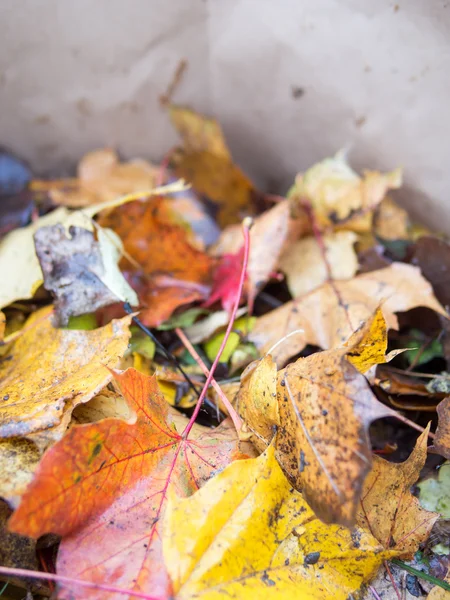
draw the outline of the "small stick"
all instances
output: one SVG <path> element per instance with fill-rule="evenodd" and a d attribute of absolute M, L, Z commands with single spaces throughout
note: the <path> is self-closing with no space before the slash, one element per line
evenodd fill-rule
<path fill-rule="evenodd" d="M 237 431 L 239 432 L 242 426 L 242 421 L 234 408 L 214 378 L 213 377 L 211 384 L 221 399 L 228 411 Z M 207 378 L 209 375 L 209 370 L 185 334 L 180 328 L 176 328 L 175 331 L 180 340 L 201 369 Z"/>
<path fill-rule="evenodd" d="M 392 412 L 396 414 L 391 415 L 393 417 L 414 429 L 422 433 L 425 431 L 425 428 L 419 425 L 400 414 L 395 411 Z M 429 433 L 428 431 L 428 437 L 432 439 L 435 439 L 435 434 L 430 431 Z"/>
<path fill-rule="evenodd" d="M 402 600 L 401 597 L 400 593 L 397 586 L 390 569 L 387 561 L 384 561 L 384 565 L 387 572 L 391 581 L 393 587 L 397 596 L 398 600 Z"/>
<path fill-rule="evenodd" d="M 92 588 L 120 594 L 134 596 L 148 600 L 164 600 L 160 597 L 156 597 L 145 593 L 121 588 L 114 586 L 86 581 L 60 575 L 24 569 L 0 566 L 0 574 L 17 577 L 27 577 L 35 579 L 49 580 L 64 583 L 78 585 L 87 588 Z"/>
<path fill-rule="evenodd" d="M 186 59 L 182 59 L 178 64 L 171 81 L 170 82 L 165 93 L 160 96 L 160 102 L 162 106 L 168 106 L 172 102 L 172 98 L 176 89 L 180 82 L 183 74 L 186 69 L 188 64 Z"/>
<path fill-rule="evenodd" d="M 249 218 L 245 218 L 242 224 L 244 239 L 244 256 L 237 294 L 228 325 L 225 334 L 218 352 L 210 370 L 192 416 L 182 434 L 183 440 L 187 438 L 194 424 L 200 410 L 203 401 L 206 396 L 209 386 L 213 378 L 215 370 L 219 362 L 222 353 L 225 347 L 233 327 L 242 294 L 247 272 L 250 246 L 250 228 L 253 221 Z"/>
<path fill-rule="evenodd" d="M 369 586 L 369 588 L 372 594 L 375 599 L 376 600 L 381 600 L 381 598 L 373 586 Z"/>

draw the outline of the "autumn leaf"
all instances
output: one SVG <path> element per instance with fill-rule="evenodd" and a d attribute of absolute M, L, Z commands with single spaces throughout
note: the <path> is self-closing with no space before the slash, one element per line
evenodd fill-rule
<path fill-rule="evenodd" d="M 23 494 L 33 478 L 33 475 L 41 459 L 43 450 L 33 441 L 25 438 L 18 437 L 14 437 L 0 440 L 0 497 L 7 501 L 11 507 L 17 507 Z"/>
<path fill-rule="evenodd" d="M 121 240 L 115 240 L 118 250 L 108 236 L 108 232 L 100 229 L 98 241 L 94 237 L 93 233 L 83 228 L 71 226 L 67 232 L 62 224 L 57 225 L 42 227 L 34 234 L 36 251 L 44 277 L 44 286 L 55 298 L 55 311 L 59 325 L 67 325 L 71 316 L 78 316 L 118 302 L 128 302 L 133 305 L 138 305 L 137 296 L 125 280 L 116 265 L 120 257 Z M 109 236 L 116 235 L 109 231 Z"/>
<path fill-rule="evenodd" d="M 120 162 L 117 153 L 112 149 L 100 149 L 87 153 L 79 162 L 77 172 L 77 179 L 50 181 L 46 182 L 34 180 L 30 186 L 35 190 L 44 189 L 48 191 L 51 198 L 55 204 L 75 208 L 80 208 L 115 199 L 120 196 L 153 188 L 156 184 L 159 168 L 142 159 L 136 159 L 126 162 Z"/>
<path fill-rule="evenodd" d="M 358 268 L 358 260 L 354 248 L 357 238 L 356 234 L 350 231 L 340 231 L 322 236 L 323 250 L 316 239 L 312 236 L 301 239 L 290 245 L 280 260 L 279 267 L 286 275 L 289 289 L 293 297 L 298 297 L 312 291 L 327 281 L 330 276 L 334 280 L 342 280 L 351 279 L 355 274 Z M 329 266 L 330 272 L 328 272 L 326 260 Z"/>
<path fill-rule="evenodd" d="M 295 234 L 291 230 L 296 228 L 291 218 L 291 203 L 287 200 L 283 200 L 254 219 L 250 232 L 250 250 L 247 271 L 247 291 L 250 308 L 256 296 L 264 286 L 278 267 L 280 257 L 290 237 Z M 242 246 L 242 229 L 236 225 L 225 229 L 216 243 L 209 251 L 215 256 L 224 256 L 231 253 L 237 256 Z"/>
<path fill-rule="evenodd" d="M 375 213 L 373 227 L 375 235 L 384 240 L 395 240 L 408 239 L 410 226 L 411 224 L 407 211 L 394 202 L 392 198 L 386 196 L 379 205 Z"/>
<path fill-rule="evenodd" d="M 374 457 L 372 469 L 366 479 L 358 507 L 357 518 L 357 525 L 368 531 L 387 549 L 395 549 L 402 557 L 411 558 L 418 549 L 420 544 L 427 539 L 432 528 L 439 515 L 428 511 L 421 507 L 418 499 L 411 494 L 410 488 L 416 482 L 425 463 L 427 452 L 428 427 L 420 436 L 412 453 L 405 462 L 397 464 L 388 462 L 378 457 Z"/>
<path fill-rule="evenodd" d="M 433 446 L 436 452 L 448 459 L 450 459 L 450 396 L 441 401 L 437 407 L 438 421 L 438 425 L 436 432 Z"/>
<path fill-rule="evenodd" d="M 236 301 L 236 297 L 239 289 L 239 285 L 244 256 L 243 246 L 239 251 L 234 254 L 224 254 L 220 259 L 213 276 L 213 282 L 210 296 L 204 304 L 205 308 L 211 306 L 216 302 L 220 301 L 223 308 L 229 315 Z"/>
<path fill-rule="evenodd" d="M 256 599 L 301 598 L 307 600 L 344 600 L 359 589 L 363 582 L 373 576 L 386 555 L 371 535 L 359 529 L 352 531 L 342 527 L 325 525 L 317 518 L 300 493 L 293 490 L 276 462 L 273 448 L 269 447 L 260 457 L 233 463 L 192 496 L 185 499 L 172 496 L 164 519 L 163 540 L 164 556 L 172 582 L 175 600 L 197 598 L 218 599 L 223 597 Z"/>
<path fill-rule="evenodd" d="M 434 296 L 430 285 L 422 276 L 419 269 L 402 263 L 394 263 L 388 267 L 360 275 L 349 281 L 328 282 L 309 294 L 289 302 L 258 319 L 249 337 L 263 355 L 270 350 L 275 361 L 281 366 L 292 356 L 300 352 L 308 343 L 326 349 L 340 346 L 345 343 L 354 331 L 371 317 L 377 307 L 381 306 L 388 328 L 395 329 L 399 326 L 395 312 L 407 311 L 418 306 L 427 307 L 442 315 L 447 316 L 445 311 Z M 272 351 L 271 348 L 286 336 L 301 329 L 301 331 L 290 336 L 287 342 L 281 342 Z"/>
<path fill-rule="evenodd" d="M 11 345 L 0 363 L 1 398 L 3 398 L 0 409 L 0 438 L 28 437 L 44 447 L 62 436 L 67 426 L 74 406 L 90 399 L 111 380 L 111 374 L 105 367 L 116 367 L 128 346 L 130 317 L 114 321 L 104 327 L 91 331 L 56 329 L 52 323 L 52 306 L 35 312 L 27 322 L 22 334 Z"/>
<path fill-rule="evenodd" d="M 254 213 L 257 193 L 251 182 L 233 162 L 225 141 L 221 127 L 214 119 L 207 118 L 187 108 L 172 105 L 168 108 L 171 120 L 183 140 L 183 147 L 176 150 L 171 157 L 177 176 L 182 177 L 189 181 L 198 192 L 217 204 L 219 208 L 218 219 L 219 225 L 223 226 L 240 221 L 244 216 Z"/>
<path fill-rule="evenodd" d="M 156 326 L 165 321 L 177 307 L 198 300 L 205 300 L 209 294 L 214 260 L 189 244 L 187 232 L 183 227 L 167 222 L 166 218 L 160 220 L 159 215 L 160 201 L 156 199 L 145 202 L 136 201 L 116 208 L 107 214 L 101 215 L 99 221 L 102 227 L 110 228 L 121 238 L 127 255 L 121 260 L 121 267 L 133 288 L 137 291 L 140 301 L 144 306 L 139 318 L 148 326 Z"/>
<path fill-rule="evenodd" d="M 105 419 L 93 424 L 72 427 L 64 438 L 44 455 L 33 481 L 9 523 L 10 530 L 35 538 L 46 532 L 53 532 L 63 536 L 58 559 L 58 572 L 100 583 L 113 582 L 117 586 L 136 591 L 152 590 L 152 595 L 166 597 L 171 589 L 161 554 L 160 525 L 166 505 L 167 488 L 171 482 L 180 495 L 190 495 L 216 470 L 229 463 L 236 446 L 234 429 L 226 424 L 213 432 L 195 425 L 191 439 L 184 439 L 171 424 L 173 413 L 158 389 L 155 377 L 147 377 L 132 369 L 123 372 L 115 372 L 114 377 L 136 418 L 127 422 L 119 419 Z M 65 588 L 60 597 L 107 598 L 104 592 L 77 592 L 76 588 Z"/>
<path fill-rule="evenodd" d="M 319 228 L 343 226 L 357 232 L 370 231 L 373 211 L 383 199 L 389 189 L 398 189 L 401 184 L 401 170 L 396 170 L 386 174 L 382 174 L 376 171 L 366 171 L 362 178 L 350 168 L 342 152 L 317 164 L 303 174 L 298 175 L 294 185 L 289 193 L 289 197 L 295 199 L 301 204 L 306 200 L 311 207 Z"/>

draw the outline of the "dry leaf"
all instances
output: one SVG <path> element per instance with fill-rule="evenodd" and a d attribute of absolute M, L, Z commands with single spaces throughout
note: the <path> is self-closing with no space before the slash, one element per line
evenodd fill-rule
<path fill-rule="evenodd" d="M 291 301 L 259 318 L 250 334 L 249 338 L 263 354 L 267 353 L 274 345 L 292 332 L 302 330 L 281 343 L 271 351 L 273 358 L 280 366 L 303 349 L 308 343 L 326 349 L 341 346 L 361 324 L 366 322 L 380 305 L 388 327 L 395 330 L 398 326 L 397 318 L 394 313 L 406 311 L 419 306 L 430 308 L 443 316 L 447 316 L 445 311 L 435 298 L 430 285 L 422 276 L 419 269 L 402 263 L 394 263 L 388 267 L 360 275 L 349 281 L 341 282 L 328 282 L 304 297 Z"/>
<path fill-rule="evenodd" d="M 111 374 L 106 367 L 115 367 L 127 348 L 130 335 L 129 328 L 131 317 L 126 317 L 96 330 L 83 331 L 56 329 L 52 324 L 52 306 L 35 312 L 30 318 L 22 335 L 9 347 L 8 354 L 0 363 L 1 396 L 3 400 L 0 409 L 0 438 L 27 437 L 44 446 L 61 437 L 69 421 L 74 406 L 90 399 L 111 380 Z"/>
<path fill-rule="evenodd" d="M 122 240 L 126 254 L 121 262 L 121 266 L 133 288 L 137 291 L 140 301 L 145 306 L 140 315 L 141 320 L 148 326 L 156 326 L 165 321 L 177 307 L 198 300 L 205 300 L 209 295 L 214 260 L 189 244 L 187 231 L 178 225 L 168 223 L 166 214 L 159 219 L 160 200 L 156 199 L 145 202 L 136 201 L 116 208 L 107 214 L 101 215 L 99 221 L 102 226 L 112 229 Z"/>
<path fill-rule="evenodd" d="M 439 403 L 437 407 L 438 421 L 438 426 L 436 430 L 433 447 L 436 452 L 448 459 L 450 459 L 450 397 L 447 397 Z"/>
<path fill-rule="evenodd" d="M 31 481 L 34 473 L 42 456 L 42 452 L 34 442 L 30 440 L 18 437 L 0 440 L 0 497 L 6 500 L 10 506 L 15 507 L 19 504 L 22 495 Z"/>
<path fill-rule="evenodd" d="M 351 279 L 355 274 L 358 268 L 358 260 L 354 248 L 357 238 L 356 234 L 350 231 L 339 231 L 322 237 L 326 259 L 330 269 L 329 273 L 322 249 L 315 237 L 306 237 L 289 246 L 287 250 L 283 255 L 278 267 L 285 272 L 289 289 L 294 298 L 308 293 L 326 282 L 330 277 L 334 280 L 342 280 Z"/>
<path fill-rule="evenodd" d="M 370 534 L 357 529 L 352 532 L 340 526 L 327 526 L 316 517 L 301 495 L 293 490 L 275 460 L 273 448 L 269 447 L 265 453 L 257 458 L 233 463 L 190 498 L 182 499 L 172 496 L 164 520 L 163 552 L 173 586 L 175 600 L 236 598 L 277 600 L 295 598 L 307 600 L 345 600 L 376 572 L 386 555 Z"/>
<path fill-rule="evenodd" d="M 236 447 L 236 435 L 233 428 L 226 423 L 214 431 L 195 425 L 190 439 L 184 440 L 172 425 L 172 411 L 159 391 L 155 377 L 147 377 L 132 369 L 122 373 L 115 371 L 114 376 L 135 417 L 128 422 L 118 419 L 106 419 L 90 425 L 75 426 L 44 455 L 34 479 L 9 523 L 10 530 L 36 538 L 50 531 L 64 536 L 59 552 L 57 570 L 59 574 L 101 583 L 110 583 L 122 588 L 138 591 L 152 590 L 152 595 L 166 597 L 170 592 L 166 569 L 161 557 L 160 524 L 164 513 L 168 486 L 171 481 L 182 495 L 190 495 L 216 470 L 228 464 Z M 117 597 L 98 590 L 77 590 L 76 586 L 65 586 L 62 597 L 104 600 Z"/>
<path fill-rule="evenodd" d="M 428 427 L 418 439 L 415 447 L 409 458 L 405 462 L 397 464 L 388 462 L 378 457 L 373 457 L 373 467 L 366 479 L 358 508 L 357 519 L 358 526 L 368 531 L 387 549 L 395 549 L 404 558 L 412 557 L 419 547 L 428 537 L 433 525 L 440 516 L 436 513 L 430 512 L 421 507 L 418 499 L 411 494 L 410 488 L 416 482 L 425 463 L 427 452 Z"/>
<path fill-rule="evenodd" d="M 248 283 L 247 289 L 250 307 L 256 296 L 276 269 L 283 250 L 288 240 L 292 235 L 290 213 L 291 209 L 289 200 L 284 200 L 255 218 L 250 233 L 250 242 L 249 259 L 247 271 Z M 224 230 L 216 244 L 210 251 L 215 256 L 221 256 L 238 253 L 243 245 L 242 227 L 233 226 Z"/>
<path fill-rule="evenodd" d="M 450 245 L 447 241 L 431 236 L 423 236 L 415 242 L 410 259 L 411 264 L 419 267 L 425 278 L 430 282 L 433 287 L 434 292 L 439 301 L 446 307 L 450 306 Z"/>
<path fill-rule="evenodd" d="M 394 240 L 409 239 L 410 220 L 407 211 L 402 208 L 388 196 L 382 200 L 377 209 L 374 216 L 374 232 L 376 236 L 384 240 Z"/>
<path fill-rule="evenodd" d="M 372 212 L 383 199 L 389 189 L 395 189 L 400 188 L 402 177 L 400 168 L 384 175 L 376 171 L 366 171 L 361 179 L 349 166 L 342 151 L 334 157 L 326 159 L 312 167 L 302 175 L 298 175 L 289 196 L 298 200 L 300 204 L 306 200 L 310 205 L 319 228 L 341 226 L 359 232 L 370 231 L 372 222 Z"/>
<path fill-rule="evenodd" d="M 220 125 L 213 119 L 209 119 L 187 108 L 172 106 L 168 110 L 173 124 L 182 138 L 183 142 L 183 148 L 179 148 L 172 156 L 177 176 L 184 178 L 192 184 L 196 191 L 219 205 L 218 222 L 222 226 L 239 221 L 248 214 L 253 214 L 255 201 L 257 195 L 252 183 L 234 163 L 225 142 Z"/>
<path fill-rule="evenodd" d="M 81 160 L 78 166 L 78 180 L 59 181 L 52 185 L 52 181 L 44 183 L 54 203 L 74 208 L 79 208 L 106 201 L 113 200 L 120 196 L 153 188 L 156 184 L 159 168 L 144 160 L 138 159 L 121 163 L 116 152 L 111 149 L 100 149 L 88 153 Z M 34 182 L 34 186 L 39 185 L 39 182 Z"/>
<path fill-rule="evenodd" d="M 101 230 L 102 235 L 97 242 L 92 232 L 82 228 L 71 226 L 67 234 L 64 225 L 58 224 L 40 228 L 34 235 L 36 251 L 44 277 L 44 286 L 55 297 L 55 311 L 59 325 L 67 325 L 71 316 L 78 316 L 121 301 L 134 305 L 138 304 L 137 296 L 125 280 L 116 265 L 120 257 L 120 250 L 109 240 L 107 232 Z M 119 245 L 119 249 L 121 244 L 120 240 L 115 240 Z M 109 235 L 116 235 L 109 231 Z"/>

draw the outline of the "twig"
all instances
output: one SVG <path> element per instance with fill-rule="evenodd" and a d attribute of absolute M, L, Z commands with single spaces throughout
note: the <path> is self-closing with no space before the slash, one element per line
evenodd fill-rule
<path fill-rule="evenodd" d="M 245 218 L 243 222 L 244 248 L 244 258 L 239 283 L 238 290 L 230 318 L 225 334 L 218 352 L 208 375 L 194 411 L 187 425 L 182 434 L 183 439 L 187 438 L 194 424 L 213 378 L 215 370 L 219 362 L 222 353 L 225 347 L 233 327 L 243 290 L 247 270 L 250 246 L 250 237 L 249 233 L 252 222 L 251 218 Z"/>
<path fill-rule="evenodd" d="M 401 597 L 400 593 L 397 586 L 390 569 L 387 561 L 384 561 L 384 565 L 387 572 L 391 581 L 393 587 L 398 598 L 398 600 L 402 600 Z"/>
<path fill-rule="evenodd" d="M 381 598 L 377 592 L 374 587 L 369 585 L 370 586 L 368 586 L 372 594 L 375 599 L 376 600 L 381 600 Z"/>
<path fill-rule="evenodd" d="M 160 102 L 162 106 L 168 106 L 172 101 L 172 97 L 181 80 L 183 74 L 187 67 L 187 60 L 182 59 L 178 64 L 173 76 L 169 84 L 165 93 L 160 96 Z"/>
<path fill-rule="evenodd" d="M 27 577 L 35 579 L 49 580 L 57 582 L 76 585 L 87 588 L 92 588 L 102 590 L 106 592 L 110 592 L 138 597 L 147 600 L 164 600 L 159 596 L 153 596 L 145 593 L 121 588 L 114 586 L 86 581 L 60 575 L 40 572 L 31 570 L 0 566 L 0 574 L 17 577 Z"/>
<path fill-rule="evenodd" d="M 229 415 L 233 421 L 236 429 L 239 432 L 242 426 L 242 421 L 234 408 L 214 378 L 211 381 L 211 385 L 216 391 L 228 411 Z M 209 370 L 185 334 L 180 328 L 176 328 L 175 332 L 185 347 L 201 369 L 207 378 L 209 374 Z"/>
<path fill-rule="evenodd" d="M 419 425 L 395 411 L 393 411 L 392 417 L 395 418 L 403 423 L 416 430 L 422 433 L 425 431 L 425 428 Z M 428 437 L 432 439 L 435 439 L 435 434 L 430 431 L 428 433 Z"/>

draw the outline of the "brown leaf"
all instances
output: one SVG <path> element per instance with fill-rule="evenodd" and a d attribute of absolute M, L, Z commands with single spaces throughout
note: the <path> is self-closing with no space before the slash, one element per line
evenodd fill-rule
<path fill-rule="evenodd" d="M 397 464 L 388 462 L 378 457 L 373 457 L 373 467 L 366 479 L 357 514 L 357 525 L 370 532 L 387 549 L 394 549 L 400 551 L 405 558 L 412 557 L 418 549 L 419 545 L 427 539 L 435 521 L 440 517 L 437 513 L 430 512 L 422 508 L 417 498 L 412 495 L 410 491 L 411 486 L 416 482 L 425 463 L 427 452 L 428 427 L 418 439 L 415 447 L 409 458 L 405 462 Z"/>
<path fill-rule="evenodd" d="M 62 224 L 39 228 L 34 235 L 35 247 L 44 277 L 44 286 L 55 297 L 55 313 L 59 325 L 67 325 L 70 317 L 96 311 L 98 309 L 122 301 L 129 301 L 136 306 L 137 298 L 134 292 L 123 279 L 116 265 L 119 252 L 108 261 L 105 255 L 105 247 L 95 240 L 93 233 L 83 228 L 71 226 L 68 232 Z M 111 271 L 111 266 L 116 266 L 114 273 L 107 273 L 107 266 Z M 110 284 L 111 276 L 113 285 Z"/>
<path fill-rule="evenodd" d="M 438 426 L 436 430 L 434 441 L 434 450 L 446 458 L 450 460 L 450 397 L 443 399 L 437 407 L 438 421 Z"/>
<path fill-rule="evenodd" d="M 52 306 L 35 312 L 27 322 L 23 333 L 10 347 L 8 353 L 0 363 L 1 396 L 0 419 L 0 438 L 28 437 L 45 447 L 50 442 L 60 438 L 68 424 L 74 406 L 90 399 L 111 380 L 111 374 L 106 367 L 115 367 L 128 346 L 130 317 L 115 321 L 104 327 L 91 331 L 80 331 L 56 329 L 52 324 Z"/>
<path fill-rule="evenodd" d="M 9 523 L 10 530 L 36 538 L 46 532 L 54 532 L 63 536 L 58 558 L 57 573 L 100 583 L 110 583 L 123 588 L 141 592 L 150 590 L 156 596 L 167 597 L 170 592 L 170 584 L 162 556 L 161 539 L 161 520 L 165 511 L 168 487 L 171 483 L 180 495 L 189 496 L 217 470 L 229 463 L 236 448 L 236 435 L 233 427 L 226 422 L 214 431 L 195 425 L 188 440 L 184 439 L 172 424 L 174 414 L 159 391 L 155 377 L 147 377 L 132 369 L 122 372 L 115 372 L 114 376 L 135 417 L 127 421 L 108 418 L 93 424 L 72 427 L 67 434 L 44 455 L 34 479 Z M 97 590 L 81 591 L 74 586 L 65 586 L 64 596 L 103 600 L 114 597 Z"/>
<path fill-rule="evenodd" d="M 419 306 L 425 306 L 444 316 L 447 314 L 434 296 L 430 285 L 421 275 L 419 269 L 402 263 L 394 263 L 387 268 L 360 275 L 349 281 L 339 282 L 328 282 L 310 294 L 289 302 L 258 319 L 249 337 L 263 355 L 267 353 L 272 347 L 289 334 L 300 329 L 304 331 L 290 336 L 288 341 L 281 343 L 270 352 L 278 365 L 285 364 L 288 359 L 298 353 L 309 343 L 325 349 L 341 346 L 361 324 L 367 321 L 380 305 L 388 327 L 395 330 L 398 326 L 396 312 L 406 311 Z"/>
<path fill-rule="evenodd" d="M 137 291 L 140 301 L 145 306 L 140 315 L 141 320 L 148 326 L 156 326 L 168 319 L 177 307 L 198 300 L 206 299 L 210 288 L 212 267 L 215 260 L 189 244 L 187 230 L 179 225 L 168 223 L 166 215 L 160 218 L 159 212 L 161 205 L 159 199 L 144 202 L 136 201 L 116 208 L 105 215 L 101 215 L 99 221 L 102 226 L 112 229 L 122 240 L 126 254 L 121 262 L 121 266 L 133 288 Z"/>
<path fill-rule="evenodd" d="M 233 162 L 225 141 L 221 127 L 214 119 L 207 118 L 186 108 L 175 106 L 170 106 L 169 113 L 173 124 L 182 138 L 183 142 L 183 148 L 178 148 L 172 157 L 174 163 L 177 176 L 182 177 L 191 183 L 196 191 L 207 197 L 219 206 L 218 222 L 222 226 L 239 221 L 248 214 L 254 213 L 257 194 L 251 182 Z"/>
<path fill-rule="evenodd" d="M 0 497 L 6 500 L 10 506 L 15 507 L 19 504 L 20 499 L 30 482 L 42 456 L 42 451 L 33 441 L 18 437 L 0 440 Z"/>
<path fill-rule="evenodd" d="M 444 240 L 431 236 L 424 236 L 417 240 L 413 247 L 410 259 L 410 263 L 420 268 L 423 275 L 431 284 L 435 294 L 439 301 L 445 306 L 450 306 L 450 244 Z"/>

